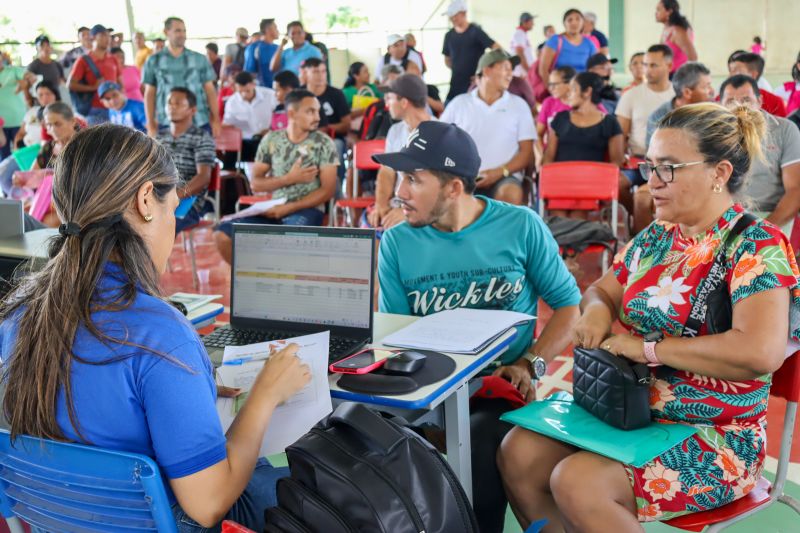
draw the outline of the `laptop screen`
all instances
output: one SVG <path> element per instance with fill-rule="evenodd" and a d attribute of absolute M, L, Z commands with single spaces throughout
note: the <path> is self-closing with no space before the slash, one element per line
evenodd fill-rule
<path fill-rule="evenodd" d="M 236 318 L 257 319 L 358 328 L 370 328 L 373 281 L 373 232 L 340 228 L 293 228 L 289 226 L 235 226 L 234 234 L 234 256 L 232 293 L 232 316 Z"/>

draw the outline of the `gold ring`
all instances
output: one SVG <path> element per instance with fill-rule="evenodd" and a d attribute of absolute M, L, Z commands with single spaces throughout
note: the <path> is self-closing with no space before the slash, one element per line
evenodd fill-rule
<path fill-rule="evenodd" d="M 611 346 L 609 345 L 611 344 L 606 344 L 602 347 L 607 351 L 610 351 Z"/>

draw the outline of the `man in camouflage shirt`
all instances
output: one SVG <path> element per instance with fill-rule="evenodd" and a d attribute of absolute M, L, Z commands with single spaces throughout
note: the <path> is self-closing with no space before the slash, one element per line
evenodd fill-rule
<path fill-rule="evenodd" d="M 286 130 L 272 131 L 261 140 L 256 154 L 251 183 L 254 192 L 271 192 L 273 198 L 286 198 L 286 203 L 274 207 L 259 215 L 243 217 L 219 225 L 214 235 L 219 252 L 227 262 L 231 262 L 233 222 L 271 224 L 318 226 L 322 224 L 325 204 L 335 193 L 337 181 L 336 171 L 339 163 L 336 147 L 330 137 L 318 130 L 320 106 L 319 101 L 311 92 L 298 88 L 287 95 L 285 100 L 288 122 Z"/>

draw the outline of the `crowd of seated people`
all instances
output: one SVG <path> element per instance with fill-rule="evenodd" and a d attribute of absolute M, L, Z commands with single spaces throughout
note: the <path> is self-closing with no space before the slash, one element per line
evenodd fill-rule
<path fill-rule="evenodd" d="M 26 184 L 13 150 L 39 145 L 32 169 L 55 173 L 52 198 L 41 222 L 60 231 L 49 267 L 20 290 L 23 298 L 0 303 L 0 360 L 7 366 L 4 408 L 13 432 L 91 443 L 153 455 L 167 478 L 174 515 L 190 532 L 216 526 L 224 516 L 263 530 L 263 509 L 276 503 L 275 482 L 287 473 L 256 457 L 271 412 L 309 379 L 292 346 L 267 363 L 232 429 L 225 436 L 216 423 L 214 372 L 194 331 L 159 298 L 158 282 L 177 235 L 214 213 L 207 194 L 216 168 L 246 172 L 253 194 L 286 200 L 263 213 L 214 224 L 213 239 L 222 261 L 231 263 L 233 223 L 322 226 L 331 201 L 351 191 L 353 146 L 364 139 L 386 141 L 359 189 L 375 201 L 355 220 L 378 231 L 379 311 L 418 316 L 463 306 L 537 313 L 540 298 L 555 312 L 542 329 L 528 325 L 492 370 L 525 404 L 535 398 L 533 360 L 551 361 L 573 343 L 648 363 L 643 334 L 662 332 L 655 357 L 676 372 L 656 371 L 651 396 L 653 416 L 671 422 L 696 422 L 679 411 L 680 402 L 724 403 L 679 461 L 660 456 L 643 467 L 624 465 L 499 421 L 509 402 L 479 393 L 470 404 L 474 505 L 481 532 L 501 532 L 507 504 L 523 527 L 545 517 L 556 527 L 582 531 L 599 522 L 614 531 L 721 505 L 748 493 L 764 468 L 765 413 L 748 412 L 769 395 L 769 374 L 780 366 L 787 339 L 800 333 L 788 317 L 797 307 L 798 274 L 788 239 L 800 209 L 800 58 L 775 91 L 765 77 L 764 49 L 732 52 L 725 72 L 713 72 L 694 45 L 694 30 L 675 0 L 654 0 L 655 19 L 665 27 L 646 50 L 629 56 L 630 81 L 614 85 L 608 37 L 597 29 L 597 15 L 569 8 L 562 17 L 563 32 L 545 26 L 545 41 L 537 48 L 528 40 L 537 17 L 523 12 L 511 40 L 495 39 L 469 18 L 465 1 L 450 2 L 441 58 L 422 51 L 412 34 L 390 33 L 373 61 L 355 61 L 343 72 L 332 72 L 327 48 L 308 34 L 301 21 L 259 20 L 257 34 L 238 27 L 230 44 L 208 43 L 203 53 L 186 48 L 187 26 L 178 16 L 165 19 L 162 40 L 135 33 L 133 64 L 127 64 L 116 33 L 102 24 L 78 28 L 78 45 L 57 60 L 47 35 L 35 38 L 37 55 L 25 69 L 0 60 L 0 187 L 10 197 Z M 619 168 L 619 196 L 628 243 L 615 258 L 611 269 L 582 295 L 545 222 L 532 208 L 536 177 L 545 165 L 566 162 L 607 162 Z M 681 321 L 710 266 L 715 248 L 744 210 L 741 196 L 758 219 L 728 256 L 734 331 L 682 339 Z M 674 482 L 685 470 L 703 468 L 719 483 L 709 489 Z M 438 60 L 452 71 L 444 102 L 427 68 Z M 224 127 L 242 132 L 240 154 L 216 150 Z M 602 203 L 593 211 L 550 210 L 550 214 L 603 221 Z M 725 386 L 732 381 L 748 389 L 748 401 L 726 403 Z M 111 401 L 99 406 L 81 388 L 99 381 Z M 128 346 L 140 366 L 109 359 L 116 344 Z M 123 299 L 98 308 L 95 295 L 115 289 Z M 631 335 L 611 335 L 616 316 Z M 47 335 L 36 335 L 42 315 L 50 321 Z M 137 325 L 124 339 L 113 324 Z M 184 199 L 192 205 L 176 219 L 175 208 Z M 698 452 L 720 459 L 695 465 Z M 744 438 L 748 449 L 720 444 Z M 718 474 L 725 459 L 739 468 Z M 727 78 L 716 88 L 711 76 Z M 35 374 L 45 385 L 32 387 Z"/>

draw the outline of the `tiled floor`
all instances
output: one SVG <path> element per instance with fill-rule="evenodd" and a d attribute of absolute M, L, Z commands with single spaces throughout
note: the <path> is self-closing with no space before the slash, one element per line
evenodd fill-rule
<path fill-rule="evenodd" d="M 198 271 L 201 282 L 195 289 L 192 282 L 191 263 L 181 238 L 177 240 L 170 260 L 171 270 L 163 276 L 162 283 L 165 294 L 181 291 L 223 295 L 222 303 L 226 306 L 226 313 L 220 316 L 221 323 L 227 321 L 230 299 L 230 270 L 217 253 L 209 229 L 195 232 L 194 238 Z M 735 532 L 749 532 L 758 529 L 763 532 L 800 532 L 800 518 L 784 507 L 776 507 L 756 517 L 746 520 L 729 531 Z M 549 375 L 541 383 L 540 397 L 557 390 L 571 390 L 572 361 L 567 352 L 549 367 Z M 768 418 L 769 441 L 773 443 L 779 442 L 786 402 L 772 398 L 770 404 Z M 580 259 L 582 274 L 578 282 L 582 290 L 600 275 L 598 255 L 587 255 Z M 793 463 L 790 468 L 790 483 L 788 489 L 796 498 L 800 498 L 800 436 L 796 436 L 792 454 Z M 539 328 L 543 326 L 552 314 L 546 305 L 541 305 Z M 648 532 L 675 531 L 664 524 L 652 524 L 645 527 Z M 513 532 L 521 531 L 509 513 L 506 531 Z M 775 458 L 768 458 L 767 469 L 774 471 Z"/>

